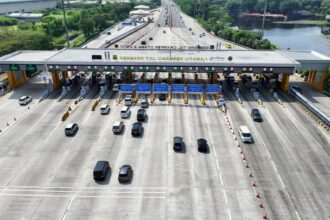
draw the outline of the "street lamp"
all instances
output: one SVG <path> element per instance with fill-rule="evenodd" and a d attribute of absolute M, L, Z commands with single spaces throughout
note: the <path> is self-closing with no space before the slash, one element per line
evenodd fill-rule
<path fill-rule="evenodd" d="M 69 40 L 68 30 L 67 25 L 66 15 L 64 5 L 64 0 L 62 0 L 62 7 L 64 19 L 64 24 L 66 33 L 67 43 L 68 49 L 70 47 Z"/>
<path fill-rule="evenodd" d="M 267 6 L 267 0 L 265 0 L 264 10 L 263 14 L 262 25 L 261 34 L 261 38 L 263 38 L 264 34 L 264 29 L 265 17 Z"/>

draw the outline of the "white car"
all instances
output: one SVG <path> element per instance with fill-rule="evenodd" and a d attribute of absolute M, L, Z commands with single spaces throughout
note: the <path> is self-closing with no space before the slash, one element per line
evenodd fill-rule
<path fill-rule="evenodd" d="M 110 106 L 107 104 L 103 104 L 100 108 L 100 113 L 103 114 L 108 114 L 110 111 Z"/>
<path fill-rule="evenodd" d="M 112 129 L 114 134 L 120 134 L 122 131 L 124 127 L 124 123 L 121 121 L 117 121 L 113 124 L 113 128 Z"/>
<path fill-rule="evenodd" d="M 68 136 L 72 136 L 77 132 L 79 128 L 78 129 L 78 124 L 76 123 L 69 123 L 65 128 L 65 135 Z"/>
<path fill-rule="evenodd" d="M 147 99 L 142 99 L 141 102 L 141 107 L 144 108 L 148 108 L 149 104 Z"/>
<path fill-rule="evenodd" d="M 19 104 L 22 105 L 26 105 L 30 102 L 32 101 L 32 97 L 30 96 L 22 96 L 19 100 Z"/>

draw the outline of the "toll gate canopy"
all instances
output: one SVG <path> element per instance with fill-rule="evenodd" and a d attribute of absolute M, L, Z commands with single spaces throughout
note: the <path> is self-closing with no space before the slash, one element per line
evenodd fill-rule
<path fill-rule="evenodd" d="M 143 50 L 121 49 L 88 49 L 84 48 L 68 49 L 65 48 L 59 51 L 17 51 L 4 56 L 0 58 L 0 71 L 39 70 L 52 72 L 59 71 L 101 71 L 110 72 L 115 71 L 154 72 L 185 72 L 189 73 L 208 72 L 213 72 L 258 73 L 279 73 L 292 74 L 297 69 L 303 66 L 312 69 L 322 71 L 326 70 L 330 63 L 330 58 L 314 51 L 278 51 L 256 50 L 173 50 L 155 50 L 147 49 Z"/>

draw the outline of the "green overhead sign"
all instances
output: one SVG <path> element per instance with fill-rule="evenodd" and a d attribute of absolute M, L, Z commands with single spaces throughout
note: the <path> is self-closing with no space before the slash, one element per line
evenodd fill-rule
<path fill-rule="evenodd" d="M 30 65 L 26 65 L 26 70 L 32 72 L 36 72 L 37 70 L 37 66 L 36 65 L 28 64 Z"/>
<path fill-rule="evenodd" d="M 9 70 L 14 71 L 18 71 L 19 70 L 19 66 L 16 64 L 10 64 L 9 66 Z"/>

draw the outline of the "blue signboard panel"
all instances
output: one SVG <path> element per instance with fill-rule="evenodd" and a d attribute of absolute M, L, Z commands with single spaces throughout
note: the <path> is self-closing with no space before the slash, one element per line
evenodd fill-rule
<path fill-rule="evenodd" d="M 156 93 L 167 93 L 168 91 L 168 85 L 166 84 L 154 84 L 153 87 L 153 92 Z"/>
<path fill-rule="evenodd" d="M 119 87 L 121 92 L 127 93 L 131 93 L 133 90 L 133 86 L 129 84 L 122 84 L 124 85 L 120 85 L 120 87 Z"/>
<path fill-rule="evenodd" d="M 208 84 L 207 86 L 206 84 L 205 90 L 206 94 L 215 94 L 219 92 L 220 90 L 219 85 L 215 84 Z"/>
<path fill-rule="evenodd" d="M 188 89 L 188 93 L 195 93 L 200 94 L 198 93 L 203 93 L 203 85 L 195 84 L 189 84 L 187 88 Z"/>
<path fill-rule="evenodd" d="M 185 91 L 185 86 L 182 84 L 176 84 L 171 86 L 172 92 L 173 93 L 184 93 Z"/>
<path fill-rule="evenodd" d="M 136 92 L 139 93 L 150 93 L 151 91 L 151 85 L 149 84 L 136 84 Z"/>

